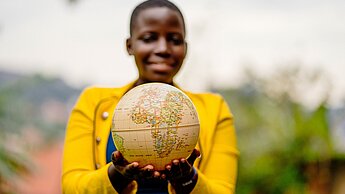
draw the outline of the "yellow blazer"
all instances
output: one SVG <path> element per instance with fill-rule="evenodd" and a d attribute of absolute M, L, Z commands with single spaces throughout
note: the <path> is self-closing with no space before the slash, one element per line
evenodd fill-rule
<path fill-rule="evenodd" d="M 133 87 L 133 82 L 121 88 L 99 88 L 93 87 L 88 88 L 83 91 L 71 113 L 66 132 L 63 157 L 62 187 L 63 193 L 116 193 L 107 175 L 108 168 L 111 163 L 106 164 L 106 148 L 114 109 L 120 99 L 127 91 Z M 201 151 L 201 157 L 196 160 L 194 165 L 198 173 L 198 181 L 192 193 L 210 193 L 215 194 L 234 193 L 237 173 L 238 152 L 236 144 L 236 137 L 233 122 L 233 117 L 226 103 L 220 95 L 213 94 L 209 93 L 197 94 L 184 91 L 191 99 L 195 106 L 199 116 L 200 124 L 199 140 L 196 147 Z M 175 193 L 172 187 L 169 184 L 169 193 Z M 136 193 L 137 185 L 132 192 Z"/>

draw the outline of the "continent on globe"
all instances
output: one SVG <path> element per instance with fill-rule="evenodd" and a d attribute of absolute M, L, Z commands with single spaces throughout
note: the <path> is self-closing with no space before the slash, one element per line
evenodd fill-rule
<path fill-rule="evenodd" d="M 129 162 L 138 162 L 141 166 L 152 164 L 156 170 L 163 170 L 166 164 L 169 164 L 173 159 L 182 158 L 187 158 L 195 147 L 198 140 L 200 126 L 196 110 L 192 102 L 187 95 L 177 88 L 167 84 L 159 83 L 148 83 L 136 87 L 127 92 L 120 100 L 116 107 L 113 117 L 111 130 L 114 143 L 117 148 Z"/>

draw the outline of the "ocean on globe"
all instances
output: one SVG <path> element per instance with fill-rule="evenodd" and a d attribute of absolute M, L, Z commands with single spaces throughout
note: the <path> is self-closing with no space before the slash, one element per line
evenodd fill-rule
<path fill-rule="evenodd" d="M 176 87 L 162 83 L 148 83 L 136 87 L 127 92 L 119 101 L 114 112 L 111 129 L 113 140 L 117 149 L 121 152 L 125 159 L 131 162 L 138 161 L 141 167 L 152 163 L 156 170 L 163 170 L 167 164 L 171 163 L 172 159 L 187 158 L 195 147 L 198 140 L 200 126 L 197 112 L 192 102 L 189 97 Z"/>

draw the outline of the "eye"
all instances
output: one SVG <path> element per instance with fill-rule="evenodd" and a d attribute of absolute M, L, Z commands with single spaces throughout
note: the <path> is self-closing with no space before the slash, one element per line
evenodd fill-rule
<path fill-rule="evenodd" d="M 157 35 L 153 33 L 147 33 L 143 35 L 139 38 L 139 39 L 146 43 L 150 43 L 156 40 L 157 40 Z"/>
<path fill-rule="evenodd" d="M 170 41 L 175 45 L 180 45 L 184 43 L 184 39 L 182 35 L 175 33 L 171 34 L 169 34 L 168 39 Z"/>

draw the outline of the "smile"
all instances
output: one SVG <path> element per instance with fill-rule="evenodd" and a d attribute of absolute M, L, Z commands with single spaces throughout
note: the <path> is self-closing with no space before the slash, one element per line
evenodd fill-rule
<path fill-rule="evenodd" d="M 168 72 L 174 69 L 174 66 L 172 65 L 170 65 L 166 63 L 151 63 L 147 66 L 151 69 L 158 72 Z"/>

